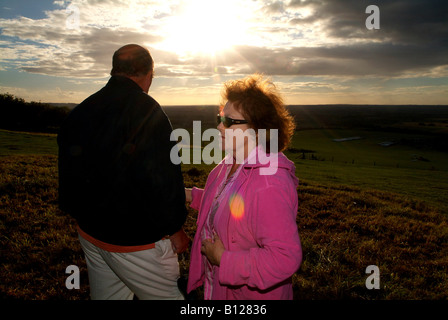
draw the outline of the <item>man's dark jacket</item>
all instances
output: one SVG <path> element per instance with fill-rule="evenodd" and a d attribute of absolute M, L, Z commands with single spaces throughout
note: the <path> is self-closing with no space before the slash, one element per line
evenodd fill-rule
<path fill-rule="evenodd" d="M 170 235 L 180 230 L 186 219 L 185 195 L 181 167 L 172 163 L 170 153 L 176 142 L 169 141 L 172 130 L 171 123 L 157 102 L 143 91 L 134 81 L 125 77 L 113 76 L 105 87 L 85 100 L 72 111 L 64 122 L 58 135 L 59 155 L 59 200 L 61 209 L 73 216 L 82 230 L 94 238 L 110 244 L 127 246 L 142 245 L 156 242 L 166 235 Z"/>

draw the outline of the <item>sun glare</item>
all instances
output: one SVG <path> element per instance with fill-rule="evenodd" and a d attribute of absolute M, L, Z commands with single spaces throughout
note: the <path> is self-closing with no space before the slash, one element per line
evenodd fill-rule
<path fill-rule="evenodd" d="M 162 45 L 163 49 L 183 54 L 193 53 L 214 54 L 219 51 L 229 48 L 237 44 L 243 43 L 247 28 L 245 17 L 248 13 L 246 9 L 241 5 L 241 1 L 229 0 L 225 1 L 219 0 L 191 0 L 186 3 L 186 7 L 177 15 L 170 17 L 165 33 L 166 39 Z"/>
<path fill-rule="evenodd" d="M 229 199 L 229 204 L 230 210 L 232 217 L 236 219 L 236 220 L 240 220 L 244 215 L 244 200 L 241 195 L 237 194 L 233 194 Z"/>

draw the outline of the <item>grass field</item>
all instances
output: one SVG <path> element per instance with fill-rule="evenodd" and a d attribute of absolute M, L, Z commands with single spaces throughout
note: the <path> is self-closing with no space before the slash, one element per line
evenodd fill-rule
<path fill-rule="evenodd" d="M 378 144 L 385 141 L 403 141 L 403 134 L 374 131 L 328 130 L 298 130 L 287 156 L 296 163 L 296 172 L 301 182 L 298 189 L 299 205 L 297 223 L 303 246 L 304 260 L 300 269 L 293 277 L 295 299 L 448 299 L 448 222 L 447 205 L 448 177 L 447 153 L 400 143 L 385 147 Z M 0 247 L 2 251 L 0 258 L 0 299 L 25 299 L 88 300 L 88 280 L 82 253 L 77 239 L 73 220 L 57 209 L 57 147 L 54 135 L 27 134 L 0 130 Z M 184 165 L 183 170 L 186 186 L 203 186 L 211 166 Z M 65 267 L 76 264 L 81 270 L 81 289 L 68 290 L 65 286 Z M 365 283 L 368 276 L 365 271 L 368 265 L 377 265 L 380 271 L 380 290 L 367 290 Z M 189 208 L 190 213 L 185 228 L 190 237 L 194 237 L 197 212 Z M 181 273 L 188 274 L 188 252 L 180 256 Z M 356 136 L 362 139 L 337 142 L 332 140 Z"/>
<path fill-rule="evenodd" d="M 47 134 L 23 132 L 17 132 L 0 129 L 0 156 L 11 155 L 17 155 L 48 154 L 57 155 L 57 150 L 56 134 Z"/>
<path fill-rule="evenodd" d="M 366 131 L 334 130 L 306 130 L 297 132 L 293 141 L 291 151 L 286 153 L 290 159 L 296 163 L 297 177 L 325 185 L 343 185 L 354 186 L 366 189 L 388 191 L 400 194 L 406 197 L 424 200 L 448 214 L 448 153 L 429 149 L 416 148 L 398 143 L 385 147 L 379 144 L 386 141 L 401 141 L 405 138 L 409 139 L 418 139 L 419 135 L 402 134 Z M 338 142 L 333 139 L 342 139 L 348 137 L 361 137 L 361 139 Z"/>

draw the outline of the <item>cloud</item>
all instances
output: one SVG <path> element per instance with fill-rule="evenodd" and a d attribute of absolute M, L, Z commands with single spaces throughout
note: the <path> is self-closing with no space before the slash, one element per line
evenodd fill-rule
<path fill-rule="evenodd" d="M 136 30 L 123 28 L 98 28 L 94 26 L 83 27 L 81 31 L 67 29 L 65 23 L 68 16 L 62 11 L 50 12 L 48 19 L 34 20 L 23 17 L 12 20 L 1 19 L 0 22 L 3 36 L 13 37 L 10 43 L 5 40 L 0 44 L 8 54 L 2 57 L 2 62 L 8 65 L 13 63 L 15 67 L 27 72 L 58 76 L 86 78 L 97 77 L 104 77 L 110 71 L 112 53 L 124 44 L 129 43 L 150 43 L 160 41 L 160 36 L 140 32 Z"/>
<path fill-rule="evenodd" d="M 269 18 L 272 24 L 266 24 L 266 31 L 276 35 L 280 29 L 284 34 L 272 47 L 245 46 L 236 49 L 247 64 L 242 71 L 248 72 L 259 71 L 274 75 L 381 76 L 392 77 L 413 73 L 422 75 L 433 69 L 448 65 L 448 47 L 446 41 L 448 37 L 447 21 L 448 3 L 443 1 L 375 1 L 380 10 L 380 30 L 368 30 L 365 26 L 365 19 L 369 16 L 365 12 L 367 2 L 356 0 L 293 0 L 286 4 L 282 2 L 269 2 L 263 7 L 263 11 L 269 13 Z M 279 46 L 280 42 L 289 44 Z M 288 23 L 283 20 L 289 18 Z"/>
<path fill-rule="evenodd" d="M 143 1 L 110 0 L 106 1 L 79 1 L 69 2 L 79 9 L 80 30 L 68 29 L 66 23 L 72 12 L 67 12 L 64 7 L 68 2 L 59 1 L 60 10 L 48 11 L 46 19 L 35 20 L 24 17 L 0 20 L 3 38 L 10 37 L 21 41 L 11 40 L 7 55 L 16 57 L 16 63 L 23 71 L 49 75 L 86 78 L 103 77 L 109 73 L 112 52 L 125 43 L 140 43 L 150 46 L 159 63 L 159 76 L 186 76 L 192 74 L 202 76 L 231 72 L 240 74 L 259 71 L 274 75 L 374 75 L 378 74 L 395 75 L 412 70 L 426 69 L 448 64 L 447 46 L 443 39 L 448 37 L 446 26 L 447 3 L 442 1 L 377 1 L 381 14 L 381 29 L 372 32 L 365 28 L 365 3 L 357 0 L 293 0 L 287 3 L 281 1 L 265 2 L 253 16 L 253 27 L 265 41 L 259 42 L 264 46 L 256 45 L 240 46 L 225 52 L 215 62 L 198 55 L 181 58 L 176 52 L 165 52 L 156 46 L 164 40 L 163 26 L 167 16 L 183 11 L 182 7 L 166 1 L 155 2 L 150 5 Z M 273 23 L 261 23 L 267 16 Z M 432 47 L 431 51 L 426 48 L 429 41 Z M 12 62 L 3 57 L 3 62 Z"/>
<path fill-rule="evenodd" d="M 318 22 L 323 25 L 322 29 L 327 37 L 334 37 L 342 41 L 365 40 L 377 40 L 403 44 L 416 43 L 427 43 L 429 39 L 436 40 L 446 39 L 448 32 L 446 26 L 448 3 L 442 0 L 433 0 L 429 1 L 419 0 L 400 0 L 394 1 L 378 0 L 371 3 L 357 0 L 291 0 L 286 10 L 299 12 L 307 8 L 310 14 L 305 18 L 297 18 L 290 21 L 292 25 L 297 25 Z M 364 11 L 369 4 L 374 4 L 380 8 L 381 32 L 371 32 L 362 27 L 368 15 Z"/>
<path fill-rule="evenodd" d="M 448 64 L 448 49 L 444 47 L 434 47 L 434 51 L 429 54 L 427 48 L 413 45 L 400 45 L 376 43 L 360 44 L 337 46 L 304 47 L 287 49 L 277 48 L 265 48 L 242 46 L 234 48 L 234 53 L 229 53 L 221 60 L 223 65 L 228 64 L 232 65 L 238 62 L 245 61 L 234 73 L 245 73 L 260 72 L 272 75 L 297 75 L 306 76 L 310 75 L 319 76 L 325 75 L 338 76 L 397 76 L 404 73 L 414 72 L 419 73 Z M 430 54 L 432 59 L 427 59 Z"/>
<path fill-rule="evenodd" d="M 162 45 L 168 36 L 177 15 L 183 13 L 191 0 L 168 1 L 164 0 L 145 1 L 105 0 L 76 0 L 72 1 L 54 1 L 55 10 L 47 11 L 45 19 L 32 19 L 21 17 L 10 19 L 0 19 L 0 70 L 16 69 L 26 72 L 75 79 L 100 79 L 108 76 L 113 52 L 125 43 L 138 43 L 149 47 L 156 64 L 156 76 L 160 79 L 191 79 L 200 78 L 209 79 L 235 77 L 257 72 L 284 78 L 312 77 L 316 79 L 389 78 L 447 77 L 448 69 L 448 31 L 446 27 L 448 2 L 440 0 L 400 0 L 394 1 L 378 0 L 374 2 L 380 9 L 380 30 L 368 30 L 365 26 L 367 1 L 351 0 L 295 0 L 285 1 L 265 0 L 257 1 L 243 0 L 250 8 L 250 14 L 241 15 L 247 27 L 247 42 L 231 46 L 212 55 L 199 52 L 184 54 L 175 49 L 170 51 Z M 346 91 L 346 87 L 309 80 L 287 87 L 289 92 L 325 91 L 329 93 Z M 69 18 L 79 22 L 79 28 L 69 28 L 67 22 Z M 226 23 L 226 19 L 216 17 L 216 23 Z M 69 5 L 76 7 L 78 12 L 67 10 Z M 217 88 L 212 87 L 206 92 L 213 92 Z"/>

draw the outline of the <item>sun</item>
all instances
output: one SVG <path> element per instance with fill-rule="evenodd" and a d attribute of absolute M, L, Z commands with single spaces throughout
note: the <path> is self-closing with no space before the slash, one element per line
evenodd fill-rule
<path fill-rule="evenodd" d="M 238 44 L 244 43 L 248 28 L 247 18 L 249 14 L 247 7 L 243 7 L 240 0 L 190 0 L 186 2 L 184 9 L 177 15 L 170 17 L 169 22 L 166 26 L 165 31 L 165 40 L 161 45 L 164 49 L 181 54 L 197 53 L 204 54 L 214 54 L 222 50 L 226 50 Z"/>

